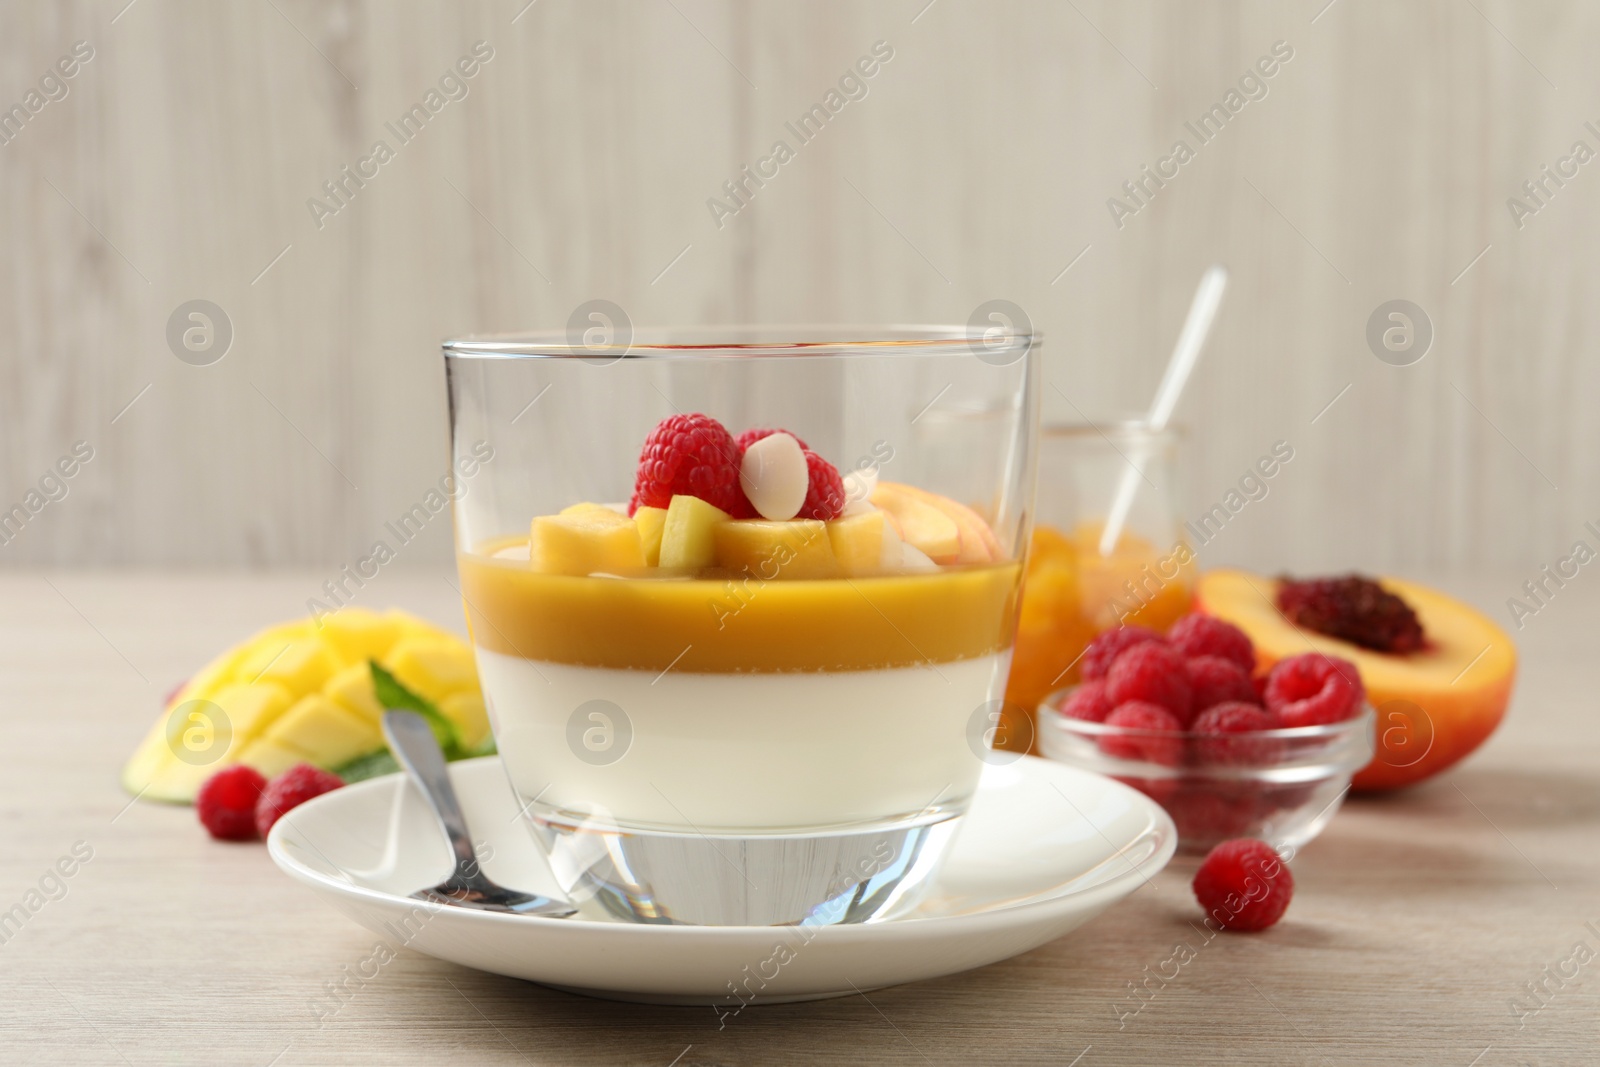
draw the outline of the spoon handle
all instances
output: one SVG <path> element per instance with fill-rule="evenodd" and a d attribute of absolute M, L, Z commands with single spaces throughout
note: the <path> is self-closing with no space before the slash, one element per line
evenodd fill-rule
<path fill-rule="evenodd" d="M 457 877 L 474 880 L 480 876 L 480 870 L 463 813 L 449 777 L 445 760 L 436 738 L 426 719 L 413 711 L 389 709 L 382 715 L 382 728 L 391 749 L 427 801 L 449 843 L 455 857 Z"/>

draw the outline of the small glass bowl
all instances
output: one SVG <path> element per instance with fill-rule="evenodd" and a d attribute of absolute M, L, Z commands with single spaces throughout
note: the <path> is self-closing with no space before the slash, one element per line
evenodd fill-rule
<path fill-rule="evenodd" d="M 1180 854 L 1205 855 L 1220 841 L 1241 837 L 1260 838 L 1279 850 L 1299 848 L 1316 836 L 1335 815 L 1353 775 L 1373 758 L 1375 713 L 1369 704 L 1356 717 L 1333 724 L 1221 736 L 1182 731 L 1136 730 L 1070 718 L 1056 710 L 1072 690 L 1065 689 L 1048 696 L 1038 709 L 1038 737 L 1043 756 L 1114 778 L 1150 796 L 1165 808 L 1178 828 Z"/>

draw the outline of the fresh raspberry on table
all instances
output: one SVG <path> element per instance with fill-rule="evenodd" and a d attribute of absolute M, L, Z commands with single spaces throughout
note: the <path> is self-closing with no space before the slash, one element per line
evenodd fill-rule
<path fill-rule="evenodd" d="M 737 436 L 736 441 L 741 455 L 745 449 L 755 442 L 777 433 L 784 433 L 794 438 L 803 451 L 810 451 L 809 446 L 805 441 L 790 431 L 779 428 L 754 428 L 746 430 Z"/>
<path fill-rule="evenodd" d="M 1193 707 L 1199 712 L 1224 702 L 1240 702 L 1258 704 L 1260 700 L 1251 676 L 1239 667 L 1236 662 L 1218 656 L 1204 655 L 1188 658 L 1186 665 L 1193 693 Z"/>
<path fill-rule="evenodd" d="M 1082 656 L 1080 674 L 1084 680 L 1094 680 L 1104 678 L 1115 660 L 1122 652 L 1138 644 L 1149 642 L 1163 642 L 1161 636 L 1152 630 L 1138 625 L 1126 625 L 1115 629 L 1104 631 L 1092 640 Z"/>
<path fill-rule="evenodd" d="M 1195 739 L 1195 756 L 1204 763 L 1232 765 L 1261 765 L 1274 763 L 1282 756 L 1282 741 L 1277 739 L 1234 735 L 1248 735 L 1277 729 L 1281 726 L 1275 713 L 1252 703 L 1235 701 L 1215 705 L 1200 713 L 1189 727 L 1192 732 L 1203 736 Z"/>
<path fill-rule="evenodd" d="M 1103 752 L 1118 759 L 1146 761 L 1167 766 L 1177 766 L 1182 762 L 1183 750 L 1182 726 L 1178 719 L 1162 706 L 1144 701 L 1133 700 L 1119 704 L 1104 720 L 1104 725 L 1132 733 L 1113 732 L 1102 735 L 1099 743 Z"/>
<path fill-rule="evenodd" d="M 846 506 L 846 495 L 841 476 L 836 467 L 815 453 L 805 449 L 804 453 L 808 470 L 808 486 L 806 495 L 797 518 L 803 518 L 827 521 L 838 518 Z"/>
<path fill-rule="evenodd" d="M 1259 839 L 1240 838 L 1221 842 L 1211 851 L 1196 873 L 1192 885 L 1197 899 L 1209 918 L 1221 928 L 1230 931 L 1258 931 L 1276 924 L 1287 909 L 1294 891 L 1294 881 L 1287 865 L 1271 846 Z"/>
<path fill-rule="evenodd" d="M 1130 701 L 1147 701 L 1163 707 L 1177 719 L 1181 728 L 1186 726 L 1193 716 L 1192 689 L 1184 658 L 1164 642 L 1143 642 L 1121 652 L 1106 675 L 1107 695 L 1114 707 Z"/>
<path fill-rule="evenodd" d="M 664 419 L 648 434 L 641 452 L 629 514 L 644 506 L 667 508 L 673 495 L 692 495 L 738 518 L 754 514 L 739 483 L 742 451 L 722 423 L 704 414 L 677 414 Z"/>
<path fill-rule="evenodd" d="M 1357 668 L 1346 660 L 1317 653 L 1307 653 L 1278 662 L 1269 675 L 1264 694 L 1267 706 L 1277 714 L 1284 727 L 1300 727 L 1329 724 L 1353 717 L 1359 710 L 1366 695 Z"/>
<path fill-rule="evenodd" d="M 268 782 L 259 772 L 246 764 L 236 764 L 217 771 L 201 787 L 196 795 L 195 808 L 200 821 L 212 837 L 222 840 L 244 841 L 254 839 L 257 835 L 255 812 L 258 800 Z"/>
<path fill-rule="evenodd" d="M 1073 689 L 1058 706 L 1060 713 L 1068 717 L 1090 722 L 1103 722 L 1113 709 L 1106 696 L 1104 681 L 1097 680 L 1082 683 Z"/>
<path fill-rule="evenodd" d="M 300 763 L 291 767 L 270 781 L 261 794 L 255 810 L 256 829 L 264 839 L 278 819 L 301 804 L 325 793 L 342 787 L 344 783 L 338 776 L 307 763 Z"/>
<path fill-rule="evenodd" d="M 1168 631 L 1167 640 L 1185 657 L 1215 656 L 1232 661 L 1248 675 L 1253 674 L 1256 664 L 1254 647 L 1249 637 L 1235 625 L 1211 616 L 1195 613 L 1180 618 Z"/>

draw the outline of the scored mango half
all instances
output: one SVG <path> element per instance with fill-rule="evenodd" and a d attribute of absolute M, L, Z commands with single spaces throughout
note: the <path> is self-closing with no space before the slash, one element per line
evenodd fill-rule
<path fill-rule="evenodd" d="M 172 695 L 154 726 L 124 767 L 120 782 L 130 794 L 176 803 L 191 803 L 201 785 L 221 768 L 242 761 L 269 778 L 302 761 L 330 771 L 387 748 L 380 728 L 381 709 L 368 660 L 378 662 L 408 689 L 434 704 L 451 721 L 462 749 L 480 749 L 489 738 L 490 728 L 470 646 L 455 635 L 396 609 L 381 613 L 347 606 L 319 620 L 306 619 L 268 628 L 216 657 Z"/>

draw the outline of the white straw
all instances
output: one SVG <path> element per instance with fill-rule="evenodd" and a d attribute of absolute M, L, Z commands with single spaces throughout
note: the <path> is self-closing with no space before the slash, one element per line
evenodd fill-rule
<path fill-rule="evenodd" d="M 1142 428 L 1151 436 L 1164 430 L 1203 349 L 1223 297 L 1228 277 L 1226 268 L 1218 264 L 1210 267 L 1202 276 L 1184 324 Z M 1099 542 L 1099 552 L 1103 557 L 1114 551 L 1136 495 L 1146 454 L 1141 446 L 1123 474 Z"/>

